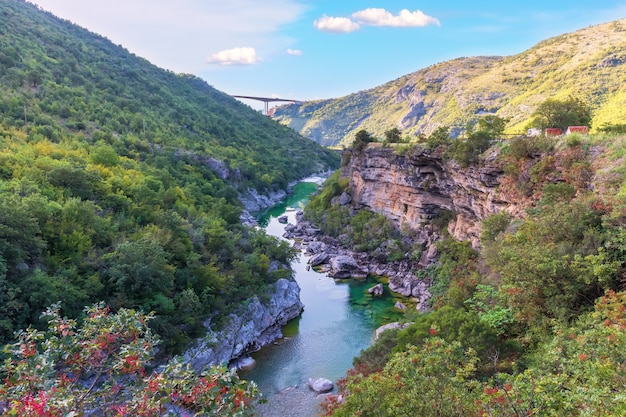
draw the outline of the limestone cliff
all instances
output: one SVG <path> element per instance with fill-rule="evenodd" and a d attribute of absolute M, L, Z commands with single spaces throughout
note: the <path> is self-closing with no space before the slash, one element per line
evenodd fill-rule
<path fill-rule="evenodd" d="M 227 324 L 219 331 L 211 330 L 210 322 L 204 323 L 209 330 L 208 334 L 185 353 L 185 358 L 196 370 L 200 370 L 207 366 L 228 363 L 232 360 L 248 353 L 255 351 L 281 337 L 281 326 L 300 315 L 304 307 L 299 296 L 301 290 L 295 281 L 280 278 L 274 285 L 270 293 L 269 302 L 264 303 L 256 296 L 248 300 L 239 311 L 229 316 Z"/>
<path fill-rule="evenodd" d="M 504 210 L 516 216 L 521 215 L 521 208 L 516 201 L 511 201 L 498 190 L 499 181 L 503 174 L 502 169 L 494 162 L 495 155 L 490 158 L 481 166 L 460 167 L 455 161 L 445 160 L 439 156 L 415 148 L 404 154 L 398 154 L 393 147 L 386 148 L 378 145 L 371 145 L 362 152 L 352 154 L 348 163 L 342 170 L 342 175 L 349 177 L 352 201 L 355 208 L 365 208 L 384 215 L 391 220 L 399 227 L 409 228 L 416 231 L 427 247 L 432 243 L 434 238 L 427 224 L 446 210 L 455 216 L 448 226 L 449 233 L 456 239 L 470 241 L 475 248 L 480 246 L 479 236 L 482 220 L 490 215 Z"/>

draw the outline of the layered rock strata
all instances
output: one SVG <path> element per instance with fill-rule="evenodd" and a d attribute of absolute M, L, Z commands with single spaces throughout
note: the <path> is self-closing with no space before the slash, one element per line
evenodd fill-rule
<path fill-rule="evenodd" d="M 435 154 L 414 150 L 402 155 L 395 153 L 393 147 L 370 146 L 361 153 L 351 155 L 350 162 L 342 169 L 342 174 L 350 179 L 350 194 L 352 206 L 357 209 L 364 208 L 384 215 L 398 227 L 407 227 L 414 231 L 425 247 L 425 256 L 431 251 L 437 251 L 430 248 L 436 239 L 428 225 L 436 218 L 446 211 L 452 214 L 452 219 L 448 225 L 448 231 L 456 240 L 469 241 L 475 249 L 481 247 L 479 238 L 482 220 L 492 214 L 505 211 L 517 217 L 522 215 L 522 208 L 514 201 L 509 200 L 497 189 L 504 170 L 495 162 L 495 154 L 488 157 L 483 165 L 461 168 L 454 160 L 446 160 Z"/>

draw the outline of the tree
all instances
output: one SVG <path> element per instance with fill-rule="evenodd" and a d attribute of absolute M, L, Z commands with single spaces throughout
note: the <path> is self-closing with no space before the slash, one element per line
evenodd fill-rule
<path fill-rule="evenodd" d="M 548 99 L 540 104 L 533 114 L 536 117 L 533 123 L 537 127 L 545 128 L 546 127 L 556 127 L 565 130 L 568 126 L 577 125 L 591 126 L 592 117 L 590 108 L 579 99 L 571 96 L 564 100 Z"/>
<path fill-rule="evenodd" d="M 393 128 L 386 131 L 385 132 L 385 143 L 398 143 L 402 142 L 401 131 L 396 127 Z"/>
<path fill-rule="evenodd" d="M 365 130 L 362 129 L 356 133 L 355 138 L 353 144 L 353 148 L 354 152 L 358 153 L 362 151 L 366 148 L 368 143 L 376 141 L 371 134 Z"/>
<path fill-rule="evenodd" d="M 477 131 L 487 132 L 492 139 L 498 138 L 504 131 L 509 119 L 502 118 L 498 116 L 494 115 L 488 115 L 481 118 L 478 122 L 476 128 Z"/>
<path fill-rule="evenodd" d="M 32 328 L 19 333 L 17 342 L 6 347 L 9 356 L 0 369 L 3 378 L 0 384 L 0 415 L 35 417 L 77 416 L 95 413 L 105 417 L 141 416 L 145 417 L 218 415 L 223 416 L 252 416 L 254 403 L 259 397 L 255 384 L 239 380 L 235 373 L 222 367 L 208 369 L 197 375 L 189 365 L 177 359 L 173 360 L 160 371 L 148 372 L 159 339 L 149 329 L 148 322 L 153 317 L 133 310 L 122 309 L 113 315 L 102 303 L 85 309 L 86 318 L 80 327 L 75 320 L 60 317 L 59 305 L 53 305 L 42 315 L 48 319 L 47 331 L 38 331 Z"/>

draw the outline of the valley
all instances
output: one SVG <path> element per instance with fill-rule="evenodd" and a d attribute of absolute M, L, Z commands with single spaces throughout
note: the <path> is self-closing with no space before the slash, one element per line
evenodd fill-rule
<path fill-rule="evenodd" d="M 245 105 L 196 76 L 162 69 L 111 41 L 22 0 L 0 2 L 0 344 L 0 416 L 36 416 L 287 415 L 291 416 L 418 415 L 430 416 L 617 415 L 625 414 L 626 344 L 626 198 L 626 100 L 620 88 L 626 80 L 626 20 L 621 19 L 551 38 L 517 55 L 464 57 L 436 64 L 376 87 L 339 98 L 300 102 L 272 109 L 272 118 Z M 308 378 L 331 378 L 335 388 L 319 397 L 308 388 Z M 252 370 L 227 369 L 251 357 L 258 361 Z M 378 325 L 394 323 L 375 340 L 371 337 Z M 327 178 L 319 189 L 305 178 Z"/>

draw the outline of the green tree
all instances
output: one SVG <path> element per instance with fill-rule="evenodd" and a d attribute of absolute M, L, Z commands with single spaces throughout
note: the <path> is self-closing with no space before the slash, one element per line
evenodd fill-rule
<path fill-rule="evenodd" d="M 359 153 L 363 151 L 367 147 L 368 143 L 374 142 L 375 138 L 371 134 L 365 130 L 360 130 L 355 134 L 355 138 L 352 145 L 354 152 Z"/>
<path fill-rule="evenodd" d="M 548 99 L 540 104 L 533 114 L 536 118 L 534 124 L 538 127 L 544 128 L 547 127 L 557 127 L 565 130 L 568 126 L 575 125 L 580 125 L 591 126 L 592 115 L 590 108 L 580 99 L 571 96 L 564 100 Z"/>
<path fill-rule="evenodd" d="M 388 130 L 384 132 L 385 138 L 384 142 L 387 143 L 399 143 L 403 141 L 401 135 L 401 131 L 396 127 L 393 128 Z"/>
<path fill-rule="evenodd" d="M 359 374 L 350 375 L 347 379 L 345 386 L 346 397 L 343 403 L 327 402 L 330 414 L 336 417 L 369 416 L 387 417 L 407 416 L 442 417 L 470 415 L 474 408 L 472 392 L 480 389 L 480 385 L 472 380 L 478 360 L 473 349 L 464 349 L 459 342 L 448 343 L 438 338 L 432 338 L 419 347 L 411 346 L 404 352 L 394 355 L 381 373 L 376 373 L 366 376 Z"/>
<path fill-rule="evenodd" d="M 109 267 L 107 274 L 112 285 L 116 292 L 131 299 L 140 300 L 148 299 L 159 293 L 166 293 L 172 290 L 174 267 L 168 264 L 167 254 L 158 241 L 150 238 L 143 238 L 137 241 L 128 241 L 120 243 L 116 248 L 114 252 L 105 256 Z"/>

